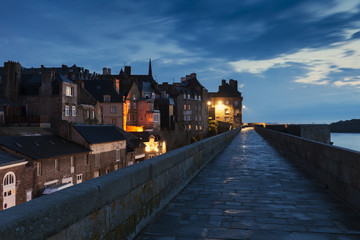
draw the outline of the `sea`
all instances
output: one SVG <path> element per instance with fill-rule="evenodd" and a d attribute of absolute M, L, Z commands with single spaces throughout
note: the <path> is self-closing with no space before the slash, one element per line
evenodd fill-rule
<path fill-rule="evenodd" d="M 358 151 L 360 151 L 360 133 L 331 133 L 331 142 L 333 142 L 333 145 L 336 146 L 342 147 Z"/>

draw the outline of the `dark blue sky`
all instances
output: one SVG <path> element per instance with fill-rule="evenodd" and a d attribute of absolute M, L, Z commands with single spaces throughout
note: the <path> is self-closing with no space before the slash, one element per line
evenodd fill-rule
<path fill-rule="evenodd" d="M 1 0 L 0 5 L 0 61 L 4 62 L 9 60 L 18 61 L 25 67 L 76 65 L 98 72 L 104 67 L 110 67 L 113 72 L 119 72 L 124 65 L 131 65 L 134 74 L 147 74 L 148 58 L 152 59 L 153 73 L 159 83 L 179 81 L 180 77 L 195 71 L 201 83 L 210 91 L 216 91 L 222 79 L 237 79 L 244 98 L 244 121 L 251 122 L 259 121 L 301 123 L 327 123 L 344 119 L 360 118 L 360 1 L 356 0 L 279 0 L 169 1 L 95 1 L 91 0 L 47 1 Z"/>

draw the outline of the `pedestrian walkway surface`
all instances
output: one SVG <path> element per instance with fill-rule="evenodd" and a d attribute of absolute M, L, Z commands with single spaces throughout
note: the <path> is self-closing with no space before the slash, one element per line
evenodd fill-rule
<path fill-rule="evenodd" d="M 197 177 L 187 186 L 137 238 L 143 240 L 151 239 L 170 240 L 219 239 L 255 239 L 278 240 L 282 239 L 301 240 L 310 239 L 319 240 L 328 239 L 351 240 L 360 239 L 360 215 L 348 207 L 331 194 L 317 181 L 307 176 L 299 169 L 289 161 L 283 157 L 253 130 L 243 130 L 221 154 L 211 161 Z"/>

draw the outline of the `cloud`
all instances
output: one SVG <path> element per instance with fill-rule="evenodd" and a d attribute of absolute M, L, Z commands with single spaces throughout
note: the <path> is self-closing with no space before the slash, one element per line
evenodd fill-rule
<path fill-rule="evenodd" d="M 359 69 L 360 55 L 360 39 L 356 40 L 350 40 L 334 44 L 332 47 L 323 49 L 303 49 L 295 53 L 289 54 L 285 54 L 275 58 L 264 60 L 242 60 L 230 62 L 229 63 L 236 72 L 247 72 L 255 74 L 261 74 L 270 69 L 271 68 L 283 68 L 295 63 L 303 64 L 308 72 L 294 80 L 298 83 L 309 84 L 325 85 L 330 83 L 332 81 L 327 77 L 332 73 L 341 71 L 341 68 L 350 68 Z M 344 84 L 342 85 L 338 82 L 336 86 L 345 86 L 350 84 Z"/>

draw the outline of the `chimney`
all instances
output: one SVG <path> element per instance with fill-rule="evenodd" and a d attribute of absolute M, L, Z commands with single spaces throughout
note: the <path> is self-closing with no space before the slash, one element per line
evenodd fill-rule
<path fill-rule="evenodd" d="M 225 86 L 226 82 L 227 81 L 223 79 L 222 82 L 222 86 Z"/>
<path fill-rule="evenodd" d="M 190 75 L 186 75 L 186 80 L 189 80 L 191 78 Z"/>
<path fill-rule="evenodd" d="M 3 84 L 3 98 L 16 103 L 20 94 L 21 76 L 21 67 L 20 63 L 16 62 L 9 61 L 4 63 L 4 67 Z"/>
<path fill-rule="evenodd" d="M 104 67 L 103 70 L 103 75 L 107 75 L 107 68 Z"/>
<path fill-rule="evenodd" d="M 110 75 L 111 75 L 111 68 L 108 68 L 107 70 L 107 74 Z"/>
<path fill-rule="evenodd" d="M 191 73 L 190 76 L 192 79 L 196 79 L 197 78 L 197 74 L 195 73 Z"/>
<path fill-rule="evenodd" d="M 125 66 L 125 73 L 127 76 L 131 76 L 131 66 Z"/>
<path fill-rule="evenodd" d="M 182 82 L 186 81 L 186 77 L 181 77 L 181 82 Z"/>
<path fill-rule="evenodd" d="M 237 92 L 238 90 L 238 81 L 236 80 L 234 80 L 234 87 Z"/>
<path fill-rule="evenodd" d="M 39 91 L 40 95 L 52 95 L 52 82 L 55 78 L 55 71 L 53 68 L 52 70 L 42 71 L 42 82 Z"/>

